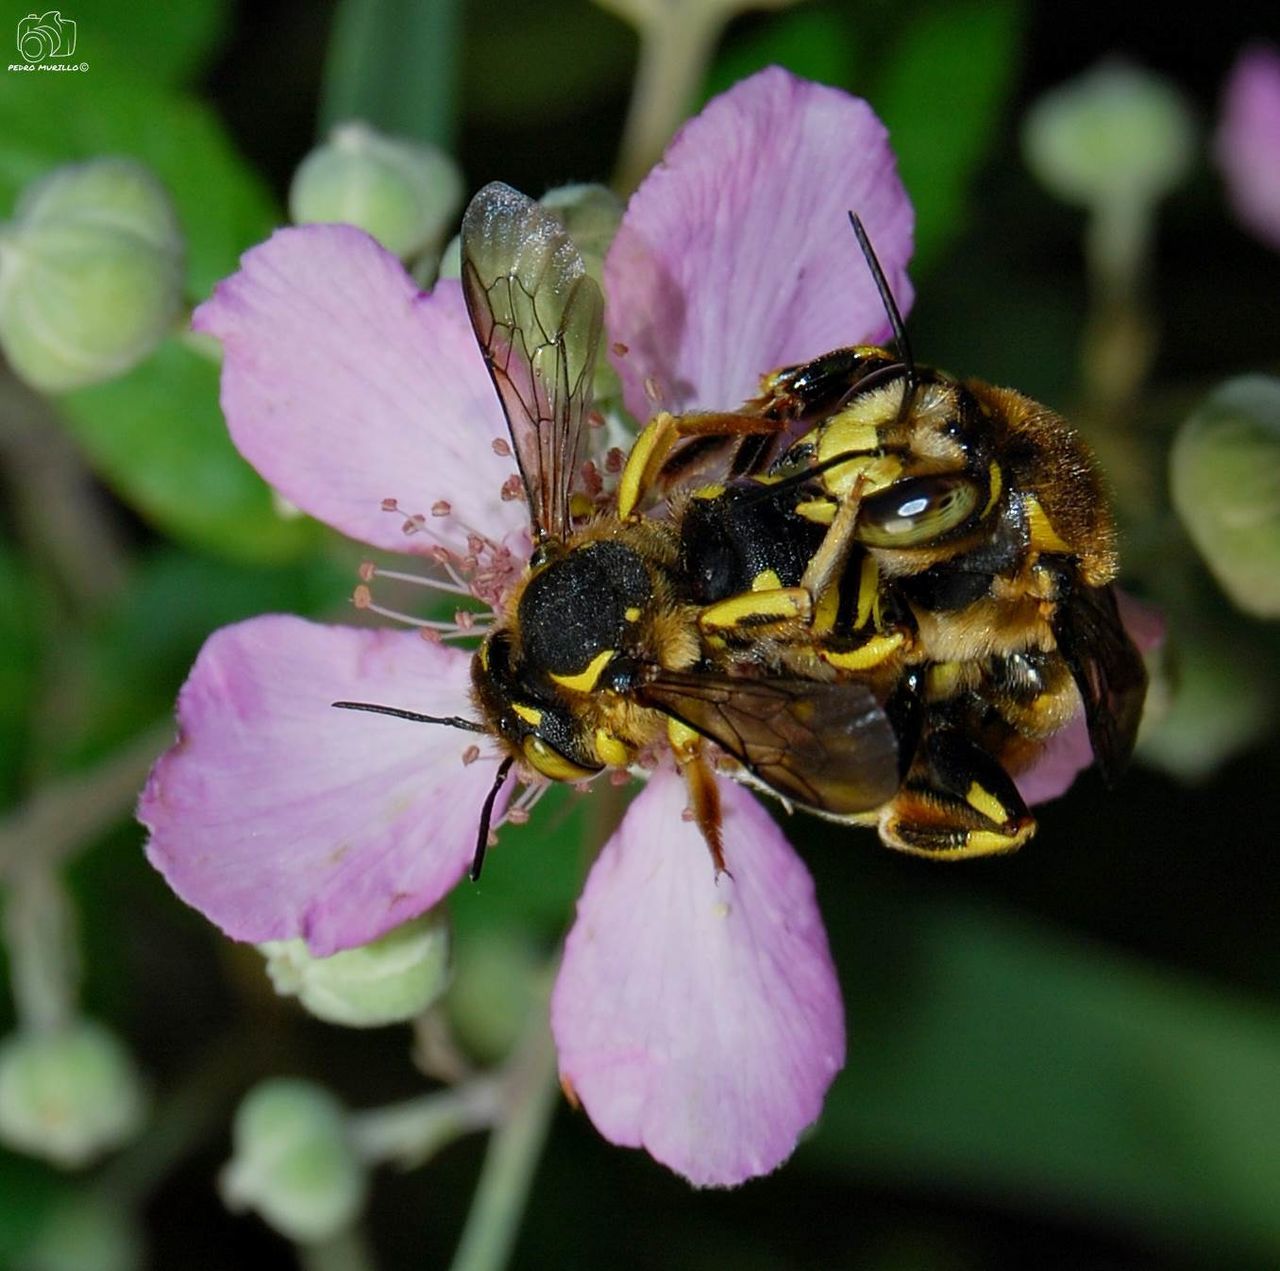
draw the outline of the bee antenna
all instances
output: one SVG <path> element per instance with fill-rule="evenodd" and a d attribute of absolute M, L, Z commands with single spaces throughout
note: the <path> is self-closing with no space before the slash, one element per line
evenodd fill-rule
<path fill-rule="evenodd" d="M 335 708 L 354 710 L 386 715 L 414 722 L 442 725 L 482 734 L 487 731 L 483 725 L 457 716 L 445 717 L 437 717 L 388 706 L 369 703 L 346 701 L 338 701 L 330 704 Z"/>
<path fill-rule="evenodd" d="M 475 883 L 479 879 L 487 850 L 493 811 L 496 799 L 507 779 L 514 761 L 512 756 L 508 756 L 500 764 L 493 783 L 483 803 L 476 847 L 469 873 L 470 880 Z"/>
<path fill-rule="evenodd" d="M 902 317 L 862 221 L 857 214 L 849 209 L 848 216 L 865 261 L 872 275 L 884 308 L 889 319 L 898 353 L 906 371 L 907 386 L 904 395 L 904 403 L 914 391 L 917 382 L 915 364 L 910 344 Z"/>

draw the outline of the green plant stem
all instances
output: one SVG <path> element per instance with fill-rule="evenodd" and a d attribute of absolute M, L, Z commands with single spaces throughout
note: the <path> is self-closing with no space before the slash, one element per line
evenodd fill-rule
<path fill-rule="evenodd" d="M 452 1265 L 452 1271 L 498 1271 L 506 1265 L 515 1239 L 557 1099 L 556 1058 L 544 1001 L 532 1007 L 530 1028 L 508 1070 L 503 1099 L 505 1113 L 492 1136 L 472 1205 Z"/>
<path fill-rule="evenodd" d="M 10 501 L 20 533 L 34 559 L 51 574 L 72 611 L 94 611 L 122 585 L 126 570 L 124 553 L 115 524 L 89 470 L 48 401 L 0 369 L 0 460 L 3 464 Z"/>
<path fill-rule="evenodd" d="M 297 1246 L 298 1262 L 303 1271 L 373 1271 L 377 1264 L 370 1244 L 362 1228 L 354 1225 L 323 1242 Z"/>
<path fill-rule="evenodd" d="M 504 1110 L 505 1081 L 500 1076 L 485 1076 L 471 1079 L 459 1085 L 386 1107 L 353 1114 L 349 1122 L 352 1140 L 360 1156 L 371 1165 L 391 1160 L 403 1168 L 412 1168 L 422 1164 L 443 1147 L 459 1137 L 494 1124 Z"/>
<path fill-rule="evenodd" d="M 92 769 L 48 782 L 0 823 L 0 883 L 7 881 L 18 869 L 36 859 L 49 869 L 73 854 L 129 812 L 153 762 L 174 737 L 173 723 L 167 721 L 147 729 Z"/>
<path fill-rule="evenodd" d="M 615 188 L 624 196 L 632 191 L 661 155 L 674 130 L 689 113 L 723 22 L 718 16 L 711 20 L 693 3 L 685 13 L 677 6 L 670 6 L 669 17 L 657 18 L 641 27 L 639 60 L 614 180 Z"/>
<path fill-rule="evenodd" d="M 54 870 L 41 861 L 27 862 L 11 877 L 4 906 L 4 934 L 10 962 L 10 977 L 16 1013 L 22 1028 L 50 1032 L 68 1024 L 74 1015 L 79 983 L 79 963 L 74 917 L 69 898 Z"/>

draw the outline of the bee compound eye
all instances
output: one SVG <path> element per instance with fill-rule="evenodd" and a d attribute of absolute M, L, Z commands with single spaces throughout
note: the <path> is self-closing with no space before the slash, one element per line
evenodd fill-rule
<path fill-rule="evenodd" d="M 926 476 L 899 481 L 889 488 L 866 499 L 860 508 L 856 536 L 859 541 L 870 546 L 893 548 L 908 548 L 928 545 L 941 539 L 968 522 L 978 508 L 980 493 L 976 484 L 965 476 Z"/>

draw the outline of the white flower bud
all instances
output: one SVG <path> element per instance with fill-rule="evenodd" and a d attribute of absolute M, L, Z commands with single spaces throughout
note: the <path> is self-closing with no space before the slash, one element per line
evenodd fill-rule
<path fill-rule="evenodd" d="M 176 215 L 166 190 L 148 170 L 132 160 L 104 158 L 58 169 L 23 194 L 12 223 L 0 229 L 0 346 L 15 372 L 33 387 L 46 392 L 58 392 L 114 378 L 147 357 L 176 322 L 183 296 L 184 246 Z"/>
<path fill-rule="evenodd" d="M 131 1138 L 141 1125 L 144 1103 L 140 1080 L 130 1055 L 114 1035 L 98 1023 L 83 1020 L 51 1032 L 18 1032 L 0 1044 L 0 1142 L 65 1167 L 80 1167 Z"/>
<path fill-rule="evenodd" d="M 267 958 L 267 972 L 278 994 L 296 996 L 312 1015 L 331 1023 L 355 1027 L 372 1027 L 410 1020 L 427 1008 L 444 992 L 449 980 L 450 940 L 447 918 L 442 911 L 433 911 L 396 928 L 371 944 L 322 958 L 311 955 L 302 939 L 266 943 L 258 946 Z"/>
<path fill-rule="evenodd" d="M 1252 375 L 1234 378 L 1219 386 L 1180 427 L 1171 452 L 1171 492 L 1176 510 L 1196 546 L 1221 586 L 1239 608 L 1257 617 L 1279 618 L 1280 610 L 1280 378 Z"/>
<path fill-rule="evenodd" d="M 274 1229 L 298 1243 L 314 1243 L 332 1238 L 350 1225 L 362 1210 L 367 1190 L 367 1175 L 349 1140 L 342 1106 L 329 1092 L 311 1083 L 294 1079 L 272 1079 L 254 1088 L 241 1103 L 233 1121 L 233 1155 L 219 1182 L 224 1199 L 232 1210 L 253 1209 Z"/>
<path fill-rule="evenodd" d="M 401 139 L 382 136 L 361 123 L 347 123 L 334 129 L 328 141 L 309 153 L 294 176 L 289 195 L 290 216 L 295 223 L 346 222 L 365 230 L 396 255 L 406 260 L 437 244 L 460 208 L 464 189 L 461 174 L 452 159 L 439 149 Z"/>
<path fill-rule="evenodd" d="M 1182 181 L 1188 173 L 1195 155 L 1195 129 L 1190 111 L 1179 92 L 1163 78 L 1121 62 L 1109 62 L 1043 95 L 1027 115 L 1023 136 L 1026 159 L 1033 172 L 1050 191 L 1067 201 L 1093 205 L 1117 199 L 1127 202 L 1153 203 Z"/>

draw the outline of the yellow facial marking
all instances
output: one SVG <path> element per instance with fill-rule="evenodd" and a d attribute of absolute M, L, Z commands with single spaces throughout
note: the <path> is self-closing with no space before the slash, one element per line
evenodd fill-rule
<path fill-rule="evenodd" d="M 602 650 L 588 665 L 583 671 L 570 675 L 551 674 L 550 678 L 561 686 L 574 692 L 587 693 L 593 689 L 605 667 L 615 654 L 616 650 Z"/>
<path fill-rule="evenodd" d="M 706 500 L 713 500 L 720 497 L 725 493 L 726 488 L 723 484 L 715 483 L 711 483 L 694 490 L 691 497 L 695 499 Z"/>
<path fill-rule="evenodd" d="M 1070 553 L 1073 549 L 1060 538 L 1040 504 L 1034 497 L 1026 496 L 1024 502 L 1029 522 L 1031 547 L 1036 551 Z"/>
<path fill-rule="evenodd" d="M 800 502 L 795 507 L 795 512 L 803 518 L 813 523 L 829 527 L 835 517 L 837 506 L 834 502 L 824 499 L 814 499 Z"/>
<path fill-rule="evenodd" d="M 989 465 L 990 496 L 982 514 L 984 518 L 992 509 L 998 501 L 1003 489 L 1003 482 L 1002 471 L 998 463 L 992 461 Z"/>
<path fill-rule="evenodd" d="M 813 628 L 816 634 L 827 634 L 833 630 L 838 613 L 840 602 L 840 593 L 837 585 L 831 584 L 822 594 L 815 609 L 813 623 Z"/>
<path fill-rule="evenodd" d="M 1008 818 L 1008 812 L 994 795 L 974 781 L 970 786 L 965 796 L 966 802 L 981 814 L 996 824 L 1003 824 Z"/>
<path fill-rule="evenodd" d="M 777 590 L 782 586 L 781 581 L 776 571 L 772 569 L 766 569 L 757 574 L 752 581 L 751 588 L 753 592 L 760 592 Z"/>
<path fill-rule="evenodd" d="M 860 570 L 857 606 L 855 621 L 856 629 L 865 626 L 873 610 L 873 605 L 878 598 L 879 586 L 879 574 L 878 565 L 874 557 L 868 555 L 863 559 Z"/>
<path fill-rule="evenodd" d="M 700 613 L 698 620 L 700 629 L 706 632 L 799 619 L 809 619 L 812 603 L 809 594 L 804 588 L 778 588 L 772 591 L 744 593 L 709 606 Z"/>
<path fill-rule="evenodd" d="M 512 708 L 518 716 L 532 727 L 537 727 L 541 724 L 543 717 L 542 711 L 526 704 L 518 703 L 512 703 Z"/>
<path fill-rule="evenodd" d="M 948 859 L 958 859 L 1009 852 L 1023 845 L 1034 833 L 1034 824 L 1013 834 L 1007 835 L 992 831 L 972 831 L 967 835 L 964 847 L 952 853 L 948 853 Z"/>
<path fill-rule="evenodd" d="M 522 748 L 525 759 L 540 774 L 552 780 L 572 782 L 585 779 L 594 775 L 596 770 L 583 767 L 569 760 L 550 747 L 534 734 L 523 739 Z"/>
<path fill-rule="evenodd" d="M 890 634 L 872 637 L 857 649 L 841 652 L 821 651 L 822 659 L 830 665 L 843 670 L 862 670 L 875 666 L 884 661 L 903 645 L 906 637 L 902 631 Z"/>
<path fill-rule="evenodd" d="M 627 767 L 631 760 L 631 752 L 623 742 L 607 730 L 600 728 L 595 731 L 593 740 L 596 753 L 601 762 L 614 767 Z"/>

